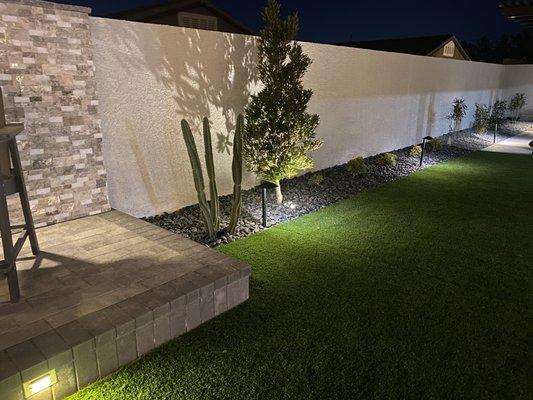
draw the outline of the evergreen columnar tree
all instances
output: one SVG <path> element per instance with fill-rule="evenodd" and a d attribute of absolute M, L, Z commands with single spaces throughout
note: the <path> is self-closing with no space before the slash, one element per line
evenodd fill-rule
<path fill-rule="evenodd" d="M 310 58 L 303 52 L 300 44 L 294 42 L 299 23 L 297 14 L 293 14 L 285 20 L 280 20 L 280 4 L 275 0 L 270 0 L 262 13 L 264 26 L 260 33 L 258 48 L 258 76 L 263 85 L 262 91 L 252 96 L 252 101 L 246 109 L 247 121 L 245 132 L 243 136 L 243 153 L 247 167 L 262 179 L 277 184 L 276 198 L 279 204 L 283 199 L 279 180 L 295 176 L 301 170 L 312 168 L 313 162 L 308 153 L 319 148 L 322 142 L 315 137 L 315 131 L 319 123 L 319 115 L 306 113 L 307 105 L 312 95 L 312 90 L 304 89 L 302 79 L 311 62 Z"/>

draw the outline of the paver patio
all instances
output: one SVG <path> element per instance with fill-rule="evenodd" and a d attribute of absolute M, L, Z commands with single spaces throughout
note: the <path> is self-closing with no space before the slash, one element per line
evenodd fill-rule
<path fill-rule="evenodd" d="M 37 230 L 42 252 L 37 258 L 32 255 L 27 243 L 22 251 L 17 264 L 21 289 L 21 302 L 13 304 L 8 302 L 9 297 L 5 280 L 0 283 L 0 399 L 22 399 L 22 384 L 55 369 L 59 382 L 39 395 L 39 399 L 60 398 L 113 371 L 163 343 L 195 327 L 247 299 L 250 269 L 246 264 L 148 223 L 117 211 L 107 213 L 62 223 Z"/>

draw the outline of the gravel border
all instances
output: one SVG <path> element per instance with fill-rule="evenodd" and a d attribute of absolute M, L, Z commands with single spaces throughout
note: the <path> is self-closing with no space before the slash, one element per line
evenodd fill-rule
<path fill-rule="evenodd" d="M 408 157 L 412 146 L 390 152 L 398 156 L 397 166 L 376 166 L 374 161 L 378 155 L 365 158 L 369 170 L 366 174 L 355 177 L 348 172 L 344 164 L 305 174 L 282 182 L 284 201 L 282 205 L 276 204 L 273 191 L 269 191 L 267 199 L 268 203 L 267 228 L 312 212 L 343 199 L 349 198 L 365 190 L 410 174 L 419 169 L 419 157 Z M 262 213 L 260 188 L 256 187 L 242 192 L 242 215 L 234 236 L 222 231 L 216 240 L 211 241 L 207 238 L 198 205 L 192 205 L 171 213 L 165 213 L 156 216 L 143 218 L 147 221 L 163 228 L 182 235 L 207 246 L 214 247 L 222 243 L 227 243 L 265 229 L 261 224 Z M 493 144 L 493 132 L 482 135 L 474 134 L 470 129 L 457 132 L 438 137 L 445 143 L 442 150 L 425 153 L 423 168 L 488 147 Z M 527 130 L 533 129 L 533 123 L 517 122 L 505 124 L 497 134 L 496 143 Z M 231 207 L 231 195 L 220 197 L 221 226 L 228 226 Z M 314 185 L 309 182 L 310 176 L 321 174 L 324 179 L 320 185 Z M 451 145 L 446 144 L 451 139 Z"/>

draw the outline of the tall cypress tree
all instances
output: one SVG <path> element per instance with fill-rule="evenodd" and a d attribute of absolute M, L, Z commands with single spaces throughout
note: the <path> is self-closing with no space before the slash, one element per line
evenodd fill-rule
<path fill-rule="evenodd" d="M 261 179 L 277 184 L 277 200 L 280 204 L 283 199 L 279 180 L 295 176 L 301 170 L 311 168 L 314 163 L 308 153 L 319 148 L 323 142 L 315 137 L 315 131 L 319 123 L 319 115 L 306 113 L 307 105 L 312 95 L 312 90 L 304 89 L 302 79 L 311 62 L 310 58 L 303 52 L 300 44 L 294 42 L 298 30 L 299 22 L 297 14 L 290 15 L 285 21 L 280 19 L 280 6 L 277 0 L 270 0 L 262 13 L 264 26 L 260 33 L 258 48 L 258 76 L 264 87 L 260 92 L 252 96 L 252 100 L 246 110 L 247 123 L 243 139 L 244 158 L 249 170 L 257 174 Z"/>

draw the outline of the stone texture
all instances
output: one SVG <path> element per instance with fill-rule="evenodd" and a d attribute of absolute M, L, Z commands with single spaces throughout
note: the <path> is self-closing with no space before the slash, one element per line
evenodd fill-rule
<path fill-rule="evenodd" d="M 0 85 L 3 90 L 7 122 L 24 122 L 25 131 L 18 136 L 18 144 L 32 211 L 36 225 L 49 224 L 109 210 L 106 182 L 106 171 L 104 167 L 101 146 L 102 135 L 100 126 L 88 13 L 89 9 L 33 0 L 16 1 L 0 0 Z M 9 201 L 11 215 L 14 221 L 20 221 L 21 213 L 17 196 L 10 196 Z"/>

